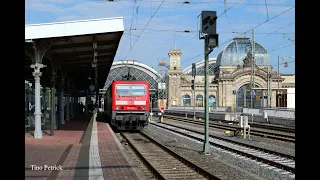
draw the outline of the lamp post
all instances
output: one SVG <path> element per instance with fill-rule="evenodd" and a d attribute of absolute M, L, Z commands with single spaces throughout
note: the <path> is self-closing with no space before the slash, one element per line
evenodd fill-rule
<path fill-rule="evenodd" d="M 152 117 L 153 113 L 152 111 L 153 105 L 153 98 L 151 96 L 151 111 L 150 115 L 151 113 L 150 117 L 150 121 L 148 122 L 152 121 Z"/>
<path fill-rule="evenodd" d="M 196 63 L 192 63 L 192 73 L 193 79 L 192 83 L 193 97 L 193 117 L 194 121 L 196 119 L 195 110 L 196 99 L 195 90 L 195 85 L 196 69 Z"/>
<path fill-rule="evenodd" d="M 278 83 L 277 94 L 278 106 L 280 109 L 280 77 L 281 79 L 280 73 L 280 56 L 278 56 Z M 284 67 L 289 67 L 288 64 L 287 60 L 286 62 L 282 63 L 281 64 L 284 64 Z M 287 58 L 294 58 L 294 56 L 290 56 Z M 281 57 L 282 61 L 284 58 L 285 57 Z"/>
<path fill-rule="evenodd" d="M 195 89 L 195 85 L 193 85 L 193 96 L 194 100 L 193 107 L 193 119 L 195 120 L 196 119 L 195 110 L 196 98 Z M 195 82 L 195 75 L 194 77 L 194 81 L 192 82 Z"/>

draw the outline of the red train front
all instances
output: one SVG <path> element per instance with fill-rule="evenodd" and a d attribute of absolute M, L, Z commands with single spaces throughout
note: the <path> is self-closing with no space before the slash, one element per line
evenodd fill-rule
<path fill-rule="evenodd" d="M 139 81 L 119 80 L 115 80 L 108 89 L 106 93 L 106 101 L 105 110 L 108 116 L 111 120 L 110 123 L 118 129 L 121 130 L 140 130 L 148 124 L 149 110 L 150 97 L 149 92 L 149 83 L 146 81 Z"/>

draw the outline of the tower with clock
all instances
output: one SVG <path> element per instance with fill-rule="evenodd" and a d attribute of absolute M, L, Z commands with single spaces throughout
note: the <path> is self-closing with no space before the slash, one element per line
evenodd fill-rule
<path fill-rule="evenodd" d="M 181 88 L 179 88 L 181 84 L 181 77 L 183 73 L 183 72 L 180 67 L 180 58 L 182 54 L 181 50 L 179 49 L 170 49 L 168 54 L 169 56 L 169 62 L 170 62 L 168 74 L 168 81 L 169 85 L 168 94 L 168 106 L 177 106 L 181 105 L 182 100 L 181 97 Z"/>
<path fill-rule="evenodd" d="M 170 66 L 170 70 L 180 70 L 180 58 L 182 54 L 181 50 L 179 49 L 171 49 L 168 54 L 169 56 Z"/>

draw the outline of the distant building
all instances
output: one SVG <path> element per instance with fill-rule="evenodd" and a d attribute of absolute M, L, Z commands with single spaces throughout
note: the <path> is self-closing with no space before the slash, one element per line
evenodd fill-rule
<path fill-rule="evenodd" d="M 236 38 L 218 54 L 218 58 L 209 58 L 209 106 L 226 106 L 233 107 L 236 102 L 237 107 L 250 107 L 251 61 L 251 57 L 252 47 L 250 38 Z M 265 48 L 255 41 L 255 62 L 256 62 L 254 79 L 256 87 L 253 90 L 255 94 L 252 103 L 254 108 L 268 107 L 268 85 L 270 88 L 271 98 L 269 103 L 269 107 L 283 107 L 294 108 L 294 91 L 295 83 L 294 76 L 285 76 L 278 77 L 277 72 L 272 71 L 272 67 L 270 64 L 270 58 Z M 180 67 L 180 60 L 182 52 L 177 49 L 169 50 L 170 66 L 168 73 L 169 79 L 168 106 L 195 106 L 199 107 L 204 106 L 204 60 L 196 62 L 197 74 L 195 78 L 195 91 L 192 90 L 191 85 L 192 76 L 191 75 L 191 65 L 183 70 Z M 277 98 L 278 82 L 279 80 L 279 98 Z M 235 89 L 236 95 L 232 94 Z"/>
<path fill-rule="evenodd" d="M 193 78 L 191 75 L 191 65 L 184 69 L 181 69 L 181 61 L 182 51 L 179 49 L 170 49 L 168 53 L 169 57 L 169 64 L 165 65 L 168 69 L 167 73 L 163 75 L 147 65 L 131 60 L 114 62 L 110 70 L 105 86 L 106 89 L 115 79 L 120 79 L 130 71 L 130 75 L 134 76 L 138 80 L 144 80 L 148 81 L 152 90 L 156 92 L 157 96 L 157 100 L 153 102 L 153 107 L 166 106 L 193 106 L 200 107 L 204 106 L 204 60 L 196 62 L 195 90 L 193 91 L 191 87 Z M 217 106 L 224 107 L 240 107 L 250 107 L 252 95 L 250 97 L 251 75 L 251 65 L 252 47 L 250 38 L 236 38 L 231 42 L 218 54 L 218 58 L 209 58 L 209 106 L 213 107 Z M 269 55 L 263 46 L 255 42 L 255 73 L 254 80 L 255 82 L 254 95 L 252 102 L 254 108 L 271 107 L 282 107 L 295 108 L 295 76 L 286 74 L 278 75 L 271 65 Z M 159 83 L 165 83 L 165 88 L 161 89 Z M 279 97 L 276 96 L 279 89 Z M 269 88 L 270 96 L 267 93 Z M 233 94 L 234 91 L 238 93 Z"/>

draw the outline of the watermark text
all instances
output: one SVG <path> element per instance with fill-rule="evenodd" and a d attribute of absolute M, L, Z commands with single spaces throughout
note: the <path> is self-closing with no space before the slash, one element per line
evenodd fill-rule
<path fill-rule="evenodd" d="M 44 170 L 47 171 L 58 171 L 63 170 L 63 169 L 61 165 L 45 165 L 41 166 L 35 165 L 30 165 L 31 169 L 31 170 L 38 171 Z"/>

